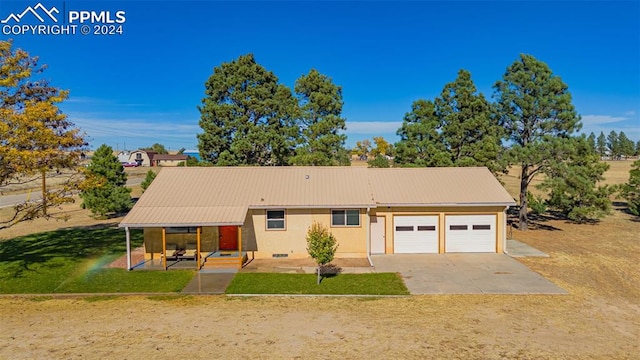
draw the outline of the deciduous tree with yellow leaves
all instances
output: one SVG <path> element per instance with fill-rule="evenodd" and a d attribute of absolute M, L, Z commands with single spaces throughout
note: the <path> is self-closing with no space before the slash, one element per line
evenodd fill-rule
<path fill-rule="evenodd" d="M 9 227 L 21 221 L 32 219 L 38 216 L 45 215 L 47 206 L 53 206 L 72 201 L 72 190 L 77 187 L 79 177 L 71 176 L 66 183 L 52 191 L 46 191 L 45 182 L 47 171 L 66 169 L 76 169 L 79 164 L 82 151 L 87 144 L 83 135 L 56 106 L 68 97 L 68 92 L 52 86 L 40 76 L 45 67 L 38 65 L 38 58 L 30 56 L 25 50 L 13 49 L 11 41 L 0 41 L 0 192 L 9 185 L 27 183 L 42 180 L 44 200 L 36 202 L 26 202 L 15 206 L 13 212 L 7 217 L 0 218 L 0 229 Z"/>

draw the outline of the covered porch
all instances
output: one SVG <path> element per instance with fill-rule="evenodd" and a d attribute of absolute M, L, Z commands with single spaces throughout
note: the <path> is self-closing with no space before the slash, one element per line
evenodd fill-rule
<path fill-rule="evenodd" d="M 248 259 L 248 253 L 243 250 L 242 229 L 241 225 L 220 225 L 218 226 L 182 226 L 144 227 L 145 236 L 144 245 L 144 260 L 135 264 L 132 261 L 132 253 L 130 237 L 130 227 L 125 225 L 127 270 L 159 270 L 180 269 L 226 268 L 241 269 Z"/>

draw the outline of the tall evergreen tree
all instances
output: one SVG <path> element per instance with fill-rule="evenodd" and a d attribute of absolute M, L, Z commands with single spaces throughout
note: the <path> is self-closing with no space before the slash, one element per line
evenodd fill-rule
<path fill-rule="evenodd" d="M 466 70 L 460 70 L 455 81 L 445 85 L 440 97 L 435 99 L 435 112 L 441 126 L 441 135 L 452 164 L 456 166 L 486 166 L 494 173 L 504 169 L 498 161 L 502 150 L 501 139 L 503 130 L 491 116 L 491 106 L 482 93 L 477 94 L 477 90 L 471 78 L 471 74 Z"/>
<path fill-rule="evenodd" d="M 616 132 L 612 130 L 607 136 L 607 149 L 608 147 L 610 157 L 617 160 L 621 154 L 620 151 L 620 144 L 618 139 L 618 135 Z"/>
<path fill-rule="evenodd" d="M 86 179 L 81 186 L 81 190 L 80 197 L 83 199 L 82 208 L 88 208 L 96 217 L 104 217 L 113 214 L 117 214 L 129 210 L 132 206 L 132 201 L 130 195 L 131 189 L 126 187 L 127 176 L 122 165 L 113 153 L 113 149 L 103 143 L 95 152 L 85 172 Z"/>
<path fill-rule="evenodd" d="M 288 161 L 294 165 L 320 165 L 324 166 L 341 165 L 350 165 L 348 153 L 345 147 L 346 135 L 345 119 L 341 117 L 343 104 L 341 87 L 334 84 L 330 78 L 313 69 L 308 74 L 300 77 L 296 82 L 294 89 L 299 101 L 301 134 L 300 143 L 296 150 L 296 154 Z"/>
<path fill-rule="evenodd" d="M 607 155 L 607 139 L 604 133 L 601 131 L 600 135 L 597 137 L 596 150 L 600 157 L 603 158 Z"/>
<path fill-rule="evenodd" d="M 419 167 L 440 166 L 452 166 L 451 158 L 448 154 L 441 135 L 439 131 L 440 125 L 439 121 L 435 113 L 435 106 L 433 102 L 428 100 L 418 100 L 413 103 L 411 112 L 405 114 L 402 126 L 396 133 L 401 138 L 395 146 L 395 153 L 394 164 L 401 166 L 415 166 Z"/>
<path fill-rule="evenodd" d="M 296 113 L 297 104 L 289 88 L 279 83 L 277 77 L 256 62 L 252 53 L 214 68 L 214 72 L 205 84 L 205 96 L 199 109 L 201 114 L 200 125 L 204 132 L 198 136 L 200 154 L 202 159 L 215 165 L 286 165 L 293 152 L 297 138 Z"/>
<path fill-rule="evenodd" d="M 633 141 L 629 139 L 623 131 L 621 131 L 618 136 L 618 143 L 620 155 L 621 155 L 626 157 L 634 155 L 635 147 Z"/>
<path fill-rule="evenodd" d="M 597 153 L 596 137 L 594 133 L 592 132 L 591 132 L 587 139 L 588 143 L 589 146 L 592 151 Z"/>
<path fill-rule="evenodd" d="M 635 155 L 637 156 L 640 155 L 640 140 L 638 140 L 636 144 L 634 156 Z"/>
<path fill-rule="evenodd" d="M 528 230 L 528 210 L 527 193 L 529 185 L 538 173 L 547 169 L 558 156 L 556 150 L 563 147 L 553 145 L 567 140 L 576 131 L 580 129 L 580 119 L 574 108 L 568 87 L 559 77 L 554 75 L 547 65 L 530 55 L 523 55 L 507 68 L 501 80 L 494 84 L 497 114 L 506 132 L 508 140 L 513 144 L 506 155 L 510 164 L 519 164 L 521 169 L 520 180 L 520 201 L 519 224 L 522 230 Z"/>

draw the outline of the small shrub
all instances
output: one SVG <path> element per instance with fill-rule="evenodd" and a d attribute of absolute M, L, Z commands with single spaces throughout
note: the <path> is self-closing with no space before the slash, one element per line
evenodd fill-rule
<path fill-rule="evenodd" d="M 539 215 L 544 213 L 547 211 L 547 207 L 545 201 L 539 196 L 534 196 L 531 192 L 527 192 L 527 199 L 529 207 L 534 214 Z"/>

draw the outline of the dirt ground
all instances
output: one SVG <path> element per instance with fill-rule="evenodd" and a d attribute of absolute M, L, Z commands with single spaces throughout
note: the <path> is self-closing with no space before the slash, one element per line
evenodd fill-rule
<path fill-rule="evenodd" d="M 550 258 L 517 259 L 568 291 L 570 295 L 451 295 L 386 298 L 263 297 L 239 298 L 220 296 L 89 297 L 57 298 L 0 297 L 0 359 L 132 359 L 139 358 L 174 359 L 190 358 L 259 359 L 367 359 L 390 358 L 415 359 L 436 358 L 459 359 L 640 359 L 640 220 L 617 207 L 612 215 L 595 224 L 577 225 L 559 219 L 539 218 L 527 233 L 515 230 L 512 237 L 548 253 Z M 85 212 L 68 208 L 76 213 L 64 224 L 40 219 L 5 231 L 0 238 L 59 227 L 88 225 L 95 223 Z M 106 221 L 117 223 L 119 218 Z"/>

